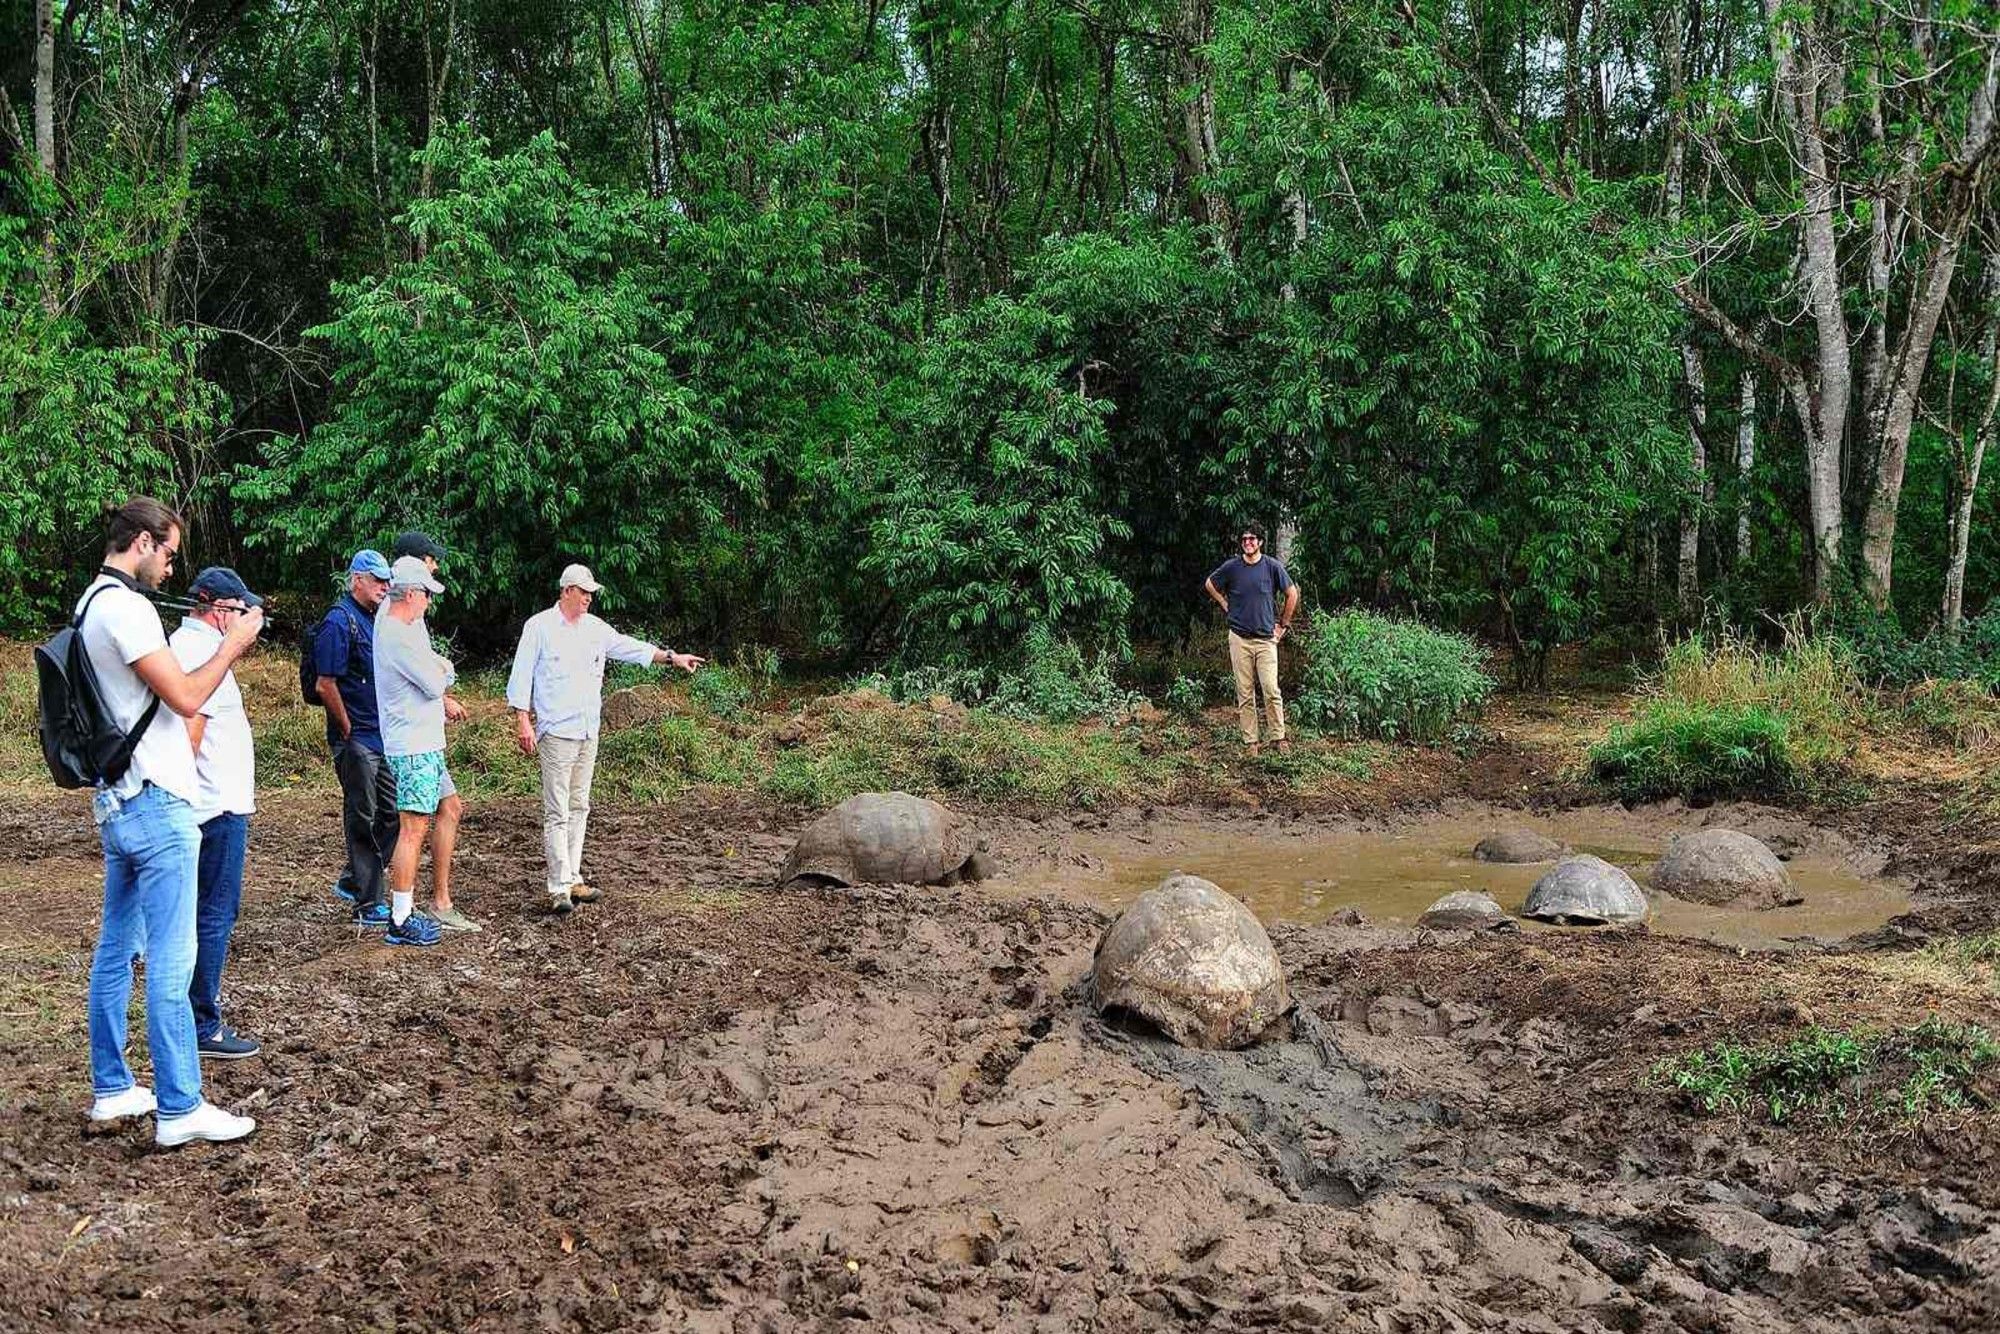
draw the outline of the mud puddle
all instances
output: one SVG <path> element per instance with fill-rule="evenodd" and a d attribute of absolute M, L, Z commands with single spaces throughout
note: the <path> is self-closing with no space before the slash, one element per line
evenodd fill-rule
<path fill-rule="evenodd" d="M 1458 890 L 1484 890 L 1515 914 L 1548 865 L 1496 865 L 1474 859 L 1477 841 L 1503 827 L 1531 827 L 1579 852 L 1592 853 L 1627 869 L 1649 894 L 1653 931 L 1752 949 L 1777 949 L 1837 941 L 1879 927 L 1911 906 L 1908 889 L 1876 874 L 1881 865 L 1809 827 L 1789 827 L 1761 813 L 1753 818 L 1704 819 L 1705 812 L 1655 813 L 1593 807 L 1539 818 L 1489 810 L 1464 811 L 1391 827 L 1333 826 L 1152 821 L 1137 830 L 1078 831 L 1055 863 L 1025 867 L 996 884 L 1004 892 L 1064 895 L 1116 910 L 1178 870 L 1209 878 L 1243 900 L 1267 923 L 1319 924 L 1351 908 L 1375 923 L 1410 926 L 1440 896 Z M 1803 903 L 1764 911 L 1715 907 L 1678 900 L 1650 890 L 1652 868 L 1671 837 L 1708 823 L 1742 828 L 1766 841 L 1785 861 Z M 1530 930 L 1563 930 L 1525 922 Z"/>

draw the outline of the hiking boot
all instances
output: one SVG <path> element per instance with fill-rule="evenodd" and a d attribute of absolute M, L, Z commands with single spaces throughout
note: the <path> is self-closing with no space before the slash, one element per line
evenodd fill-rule
<path fill-rule="evenodd" d="M 1260 757 L 1262 753 L 1262 745 L 1258 742 L 1249 742 L 1247 745 L 1247 753 L 1249 757 L 1254 759 Z"/>
<path fill-rule="evenodd" d="M 1291 754 L 1293 747 L 1291 740 L 1287 738 L 1277 741 L 1276 745 L 1277 749 L 1280 754 Z"/>
<path fill-rule="evenodd" d="M 414 911 L 399 925 L 392 922 L 385 929 L 384 942 L 389 945 L 414 946 L 431 946 L 437 944 L 442 934 L 439 924 L 424 914 Z"/>
<path fill-rule="evenodd" d="M 92 1122 L 106 1122 L 124 1117 L 150 1114 L 156 1110 L 156 1099 L 150 1087 L 135 1085 L 118 1093 L 96 1096 L 87 1115 Z"/>
<path fill-rule="evenodd" d="M 358 930 L 374 930 L 387 928 L 392 922 L 392 910 L 387 902 L 376 902 L 363 909 L 357 909 L 350 919 Z"/>
<path fill-rule="evenodd" d="M 573 901 L 570 893 L 566 891 L 559 894 L 552 893 L 549 897 L 549 912 L 553 915 L 567 915 L 573 911 Z"/>
<path fill-rule="evenodd" d="M 202 1059 L 225 1060 L 242 1059 L 258 1055 L 262 1049 L 259 1043 L 242 1035 L 228 1025 L 223 1025 L 213 1037 L 199 1038 L 197 1044 L 199 1054 Z"/>
<path fill-rule="evenodd" d="M 195 1109 L 181 1116 L 157 1119 L 155 1139 L 158 1146 L 171 1147 L 197 1140 L 224 1142 L 241 1138 L 253 1132 L 257 1124 L 254 1118 L 234 1115 L 204 1100 Z"/>
<path fill-rule="evenodd" d="M 602 896 L 601 892 L 596 888 L 580 882 L 571 886 L 568 891 L 569 897 L 573 903 L 594 903 L 599 901 Z"/>
<path fill-rule="evenodd" d="M 428 914 L 442 929 L 468 933 L 478 933 L 484 930 L 480 924 L 453 907 L 441 909 L 433 907 Z"/>
<path fill-rule="evenodd" d="M 332 885 L 332 892 L 336 898 L 347 904 L 352 905 L 357 902 L 357 895 L 353 888 L 344 880 L 339 880 Z"/>

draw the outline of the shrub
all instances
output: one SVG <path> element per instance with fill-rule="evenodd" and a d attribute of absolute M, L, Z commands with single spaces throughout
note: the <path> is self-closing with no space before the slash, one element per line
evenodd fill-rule
<path fill-rule="evenodd" d="M 1986 1070 L 2000 1059 L 2000 1046 L 1985 1029 L 1932 1016 L 1913 1026 L 1884 1033 L 1856 1033 L 1812 1027 L 1788 1042 L 1752 1045 L 1726 1041 L 1659 1062 L 1649 1076 L 1654 1083 L 1675 1090 L 1695 1108 L 1708 1114 L 1766 1115 L 1774 1124 L 1799 1119 L 1838 1122 L 1872 1114 L 1913 1120 L 1931 1111 L 1989 1105 L 1990 1096 L 1982 1087 Z"/>
<path fill-rule="evenodd" d="M 1203 711 L 1208 697 L 1201 678 L 1178 673 L 1166 693 L 1166 705 L 1173 712 L 1189 717 L 1197 716 Z"/>
<path fill-rule="evenodd" d="M 1144 698 L 1118 685 L 1114 678 L 1112 655 L 1105 649 L 1088 659 L 1074 640 L 1057 641 L 1047 629 L 1038 626 L 1027 633 L 1022 669 L 998 674 L 989 703 L 994 711 L 1018 718 L 1070 722 L 1092 717 L 1108 719 L 1131 712 Z"/>
<path fill-rule="evenodd" d="M 753 697 L 753 686 L 747 675 L 740 668 L 709 665 L 697 671 L 689 681 L 689 694 L 692 701 L 714 717 L 726 719 L 740 716 Z"/>
<path fill-rule="evenodd" d="M 1304 636 L 1305 672 L 1294 711 L 1303 726 L 1340 735 L 1433 742 L 1447 738 L 1454 724 L 1483 705 L 1494 684 L 1484 665 L 1485 653 L 1467 636 L 1360 611 L 1311 618 Z"/>
<path fill-rule="evenodd" d="M 1609 737 L 1590 750 L 1590 776 L 1614 789 L 1626 800 L 1641 801 L 1677 796 L 1693 801 L 1744 795 L 1781 795 L 1803 786 L 1792 753 L 1787 722 L 1756 705 L 1692 704 L 1676 699 L 1656 699 L 1648 702 L 1635 722 L 1614 727 Z"/>

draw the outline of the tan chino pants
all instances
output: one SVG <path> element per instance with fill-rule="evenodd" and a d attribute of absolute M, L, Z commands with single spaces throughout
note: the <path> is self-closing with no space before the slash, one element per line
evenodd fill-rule
<path fill-rule="evenodd" d="M 544 735 L 537 744 L 541 772 L 543 805 L 543 831 L 547 889 L 551 895 L 561 895 L 582 881 L 580 869 L 590 809 L 590 793 L 598 747 L 598 737 L 581 740 Z"/>
<path fill-rule="evenodd" d="M 1231 664 L 1234 677 L 1242 739 L 1246 745 L 1258 742 L 1256 694 L 1260 687 L 1265 699 L 1267 740 L 1278 742 L 1286 738 L 1284 707 L 1278 680 L 1278 644 L 1274 638 L 1251 639 L 1231 631 L 1228 636 Z"/>

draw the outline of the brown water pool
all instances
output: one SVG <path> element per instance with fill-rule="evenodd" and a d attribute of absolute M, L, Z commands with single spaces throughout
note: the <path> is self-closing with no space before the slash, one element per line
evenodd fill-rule
<path fill-rule="evenodd" d="M 1375 923 L 1411 925 L 1436 899 L 1454 890 L 1487 890 L 1508 912 L 1516 912 L 1549 864 L 1510 866 L 1478 862 L 1471 851 L 1482 837 L 1502 827 L 1529 827 L 1626 868 L 1649 894 L 1653 930 L 1750 948 L 1779 948 L 1841 939 L 1879 926 L 1911 906 L 1906 887 L 1874 875 L 1803 829 L 1794 838 L 1751 827 L 1781 854 L 1796 846 L 1786 865 L 1804 901 L 1796 906 L 1760 911 L 1712 907 L 1674 899 L 1650 890 L 1651 868 L 1673 834 L 1702 827 L 1697 812 L 1669 818 L 1610 807 L 1528 818 L 1512 811 L 1447 815 L 1384 830 L 1264 823 L 1254 828 L 1161 818 L 1138 831 L 1074 833 L 1067 864 L 1026 870 L 994 884 L 996 890 L 1077 895 L 1112 909 L 1126 904 L 1176 870 L 1202 876 L 1241 898 L 1266 922 L 1317 923 L 1351 906 Z M 1530 930 L 1574 930 L 1523 923 Z"/>

